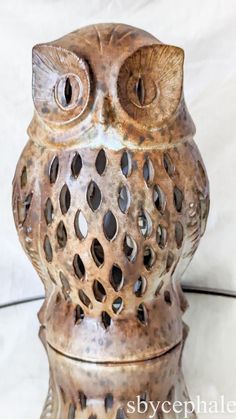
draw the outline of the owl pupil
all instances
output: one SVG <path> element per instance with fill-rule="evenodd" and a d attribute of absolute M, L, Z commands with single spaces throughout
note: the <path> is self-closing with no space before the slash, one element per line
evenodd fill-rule
<path fill-rule="evenodd" d="M 139 77 L 136 83 L 135 90 L 136 88 L 136 94 L 140 103 L 141 106 L 143 106 L 145 102 L 145 88 L 143 79 L 140 77 Z"/>
<path fill-rule="evenodd" d="M 68 79 L 67 77 L 65 84 L 64 94 L 65 96 L 66 104 L 69 105 L 71 101 L 72 97 L 72 87 L 70 81 L 69 77 Z"/>

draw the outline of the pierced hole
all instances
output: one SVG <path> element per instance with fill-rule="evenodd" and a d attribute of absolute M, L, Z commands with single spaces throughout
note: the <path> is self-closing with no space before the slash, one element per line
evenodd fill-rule
<path fill-rule="evenodd" d="M 106 155 L 103 149 L 101 149 L 98 154 L 96 159 L 95 166 L 97 171 L 99 175 L 102 175 L 104 173 L 106 166 Z"/>
<path fill-rule="evenodd" d="M 84 318 L 85 317 L 84 312 L 81 306 L 79 305 L 77 305 L 75 311 L 75 323 L 76 325 L 80 323 L 81 323 L 81 322 Z"/>
<path fill-rule="evenodd" d="M 76 153 L 72 161 L 71 168 L 72 175 L 75 179 L 76 178 L 78 177 L 82 167 L 82 161 L 81 157 L 79 153 Z"/>
<path fill-rule="evenodd" d="M 58 244 L 60 248 L 64 248 L 66 246 L 67 240 L 67 232 L 64 224 L 63 221 L 60 221 L 60 223 L 58 225 L 56 234 L 57 238 Z"/>
<path fill-rule="evenodd" d="M 88 233 L 88 225 L 86 220 L 82 212 L 83 211 L 78 210 L 75 217 L 74 225 L 76 236 L 81 240 L 85 239 Z"/>
<path fill-rule="evenodd" d="M 67 77 L 65 83 L 64 94 L 67 107 L 70 103 L 72 98 L 72 88 L 71 84 L 70 79 L 71 78 Z"/>
<path fill-rule="evenodd" d="M 86 409 L 87 405 L 87 398 L 85 394 L 81 391 L 79 391 L 79 401 L 81 409 L 82 410 Z"/>
<path fill-rule="evenodd" d="M 95 414 L 91 414 L 88 419 L 97 419 L 97 415 Z"/>
<path fill-rule="evenodd" d="M 174 203 L 175 207 L 178 212 L 181 212 L 182 208 L 183 200 L 184 199 L 182 191 L 177 187 L 175 185 L 174 190 Z"/>
<path fill-rule="evenodd" d="M 22 224 L 24 223 L 28 215 L 28 214 L 31 204 L 33 196 L 33 193 L 31 193 L 24 199 L 23 203 L 22 201 L 18 201 L 18 215 L 19 223 Z"/>
<path fill-rule="evenodd" d="M 145 247 L 144 250 L 143 263 L 147 270 L 151 269 L 154 264 L 156 260 L 156 255 L 152 248 L 150 247 Z"/>
<path fill-rule="evenodd" d="M 21 188 L 24 188 L 27 184 L 27 170 L 26 166 L 24 166 L 21 174 L 21 179 L 20 184 L 21 182 Z"/>
<path fill-rule="evenodd" d="M 182 246 L 184 233 L 183 232 L 183 227 L 181 223 L 179 222 L 178 221 L 175 225 L 175 238 L 177 246 L 179 249 Z"/>
<path fill-rule="evenodd" d="M 160 224 L 159 224 L 157 228 L 156 239 L 158 246 L 162 249 L 166 246 L 167 240 L 167 231 L 165 227 Z"/>
<path fill-rule="evenodd" d="M 118 193 L 119 193 L 118 198 L 118 203 L 120 210 L 124 213 L 126 213 L 130 205 L 130 193 L 127 187 L 123 185 L 124 186 L 121 186 Z"/>
<path fill-rule="evenodd" d="M 94 239 L 91 246 L 91 253 L 94 261 L 98 267 L 101 267 L 103 265 L 104 261 L 104 251 L 100 243 L 97 239 Z"/>
<path fill-rule="evenodd" d="M 114 300 L 112 305 L 112 309 L 115 314 L 119 314 L 122 311 L 123 307 L 123 301 L 121 297 L 119 297 Z"/>
<path fill-rule="evenodd" d="M 173 264 L 174 260 L 174 256 L 172 252 L 168 252 L 168 254 L 166 264 L 166 270 L 168 273 L 171 268 Z"/>
<path fill-rule="evenodd" d="M 115 291 L 119 291 L 123 286 L 124 282 L 124 277 L 122 271 L 118 265 L 113 265 L 112 270 L 111 268 L 110 282 Z"/>
<path fill-rule="evenodd" d="M 93 284 L 93 291 L 95 298 L 98 302 L 104 302 L 106 299 L 106 292 L 103 286 L 99 281 L 95 280 Z"/>
<path fill-rule="evenodd" d="M 163 160 L 164 167 L 167 173 L 170 177 L 174 175 L 175 169 L 175 167 L 168 153 L 164 153 Z"/>
<path fill-rule="evenodd" d="M 50 241 L 48 236 L 46 234 L 44 241 L 44 247 L 43 245 L 44 249 L 45 255 L 47 262 L 52 262 L 53 257 L 53 253 Z"/>
<path fill-rule="evenodd" d="M 138 306 L 137 313 L 137 317 L 138 319 L 142 324 L 147 325 L 148 321 L 148 313 L 146 308 L 144 304 L 142 303 Z"/>
<path fill-rule="evenodd" d="M 68 419 L 75 419 L 76 409 L 75 405 L 71 404 L 70 404 L 69 408 Z"/>
<path fill-rule="evenodd" d="M 70 299 L 70 295 L 71 289 L 69 283 L 69 282 L 65 276 L 61 271 L 59 274 L 62 286 L 62 291 L 65 298 L 65 300 L 69 300 Z"/>
<path fill-rule="evenodd" d="M 60 199 L 59 197 L 60 203 L 61 211 L 63 215 L 66 214 L 70 207 L 71 201 L 71 197 L 70 192 L 67 185 L 65 184 L 62 189 L 60 195 Z"/>
<path fill-rule="evenodd" d="M 137 297 L 141 297 L 145 293 L 147 286 L 147 282 L 145 278 L 140 276 L 136 282 L 135 282 L 134 286 L 133 291 L 136 296 Z"/>
<path fill-rule="evenodd" d="M 54 216 L 54 210 L 51 199 L 49 197 L 46 202 L 44 213 L 45 218 L 47 225 L 50 225 L 52 223 Z"/>
<path fill-rule="evenodd" d="M 207 180 L 206 173 L 202 164 L 198 159 L 197 163 L 200 174 L 201 177 L 204 185 L 205 188 L 207 184 Z"/>
<path fill-rule="evenodd" d="M 106 330 L 111 324 L 111 318 L 107 312 L 103 311 L 102 314 L 102 322 Z"/>
<path fill-rule="evenodd" d="M 88 296 L 87 296 L 83 290 L 79 290 L 79 297 L 82 302 L 87 308 L 92 309 L 93 307 L 92 303 Z"/>
<path fill-rule="evenodd" d="M 147 212 L 147 211 L 142 208 L 138 217 L 138 225 L 141 233 L 145 238 L 150 236 L 150 235 L 152 231 L 152 221 L 150 216 Z"/>
<path fill-rule="evenodd" d="M 152 162 L 149 158 L 147 158 L 143 166 L 143 176 L 147 185 L 150 187 L 153 181 L 155 172 L 154 173 L 154 168 Z"/>
<path fill-rule="evenodd" d="M 49 173 L 49 175 L 50 183 L 53 184 L 56 182 L 58 176 L 59 166 L 59 160 L 57 156 L 55 156 L 50 166 Z"/>
<path fill-rule="evenodd" d="M 162 190 L 159 186 L 160 185 L 155 185 L 153 191 L 153 197 L 154 203 L 158 211 L 162 213 L 164 212 L 166 204 L 166 200 L 164 192 Z"/>
<path fill-rule="evenodd" d="M 155 296 L 159 296 L 160 294 L 160 292 L 164 284 L 164 281 L 162 280 L 161 279 L 160 283 L 159 283 L 157 288 L 155 292 Z"/>
<path fill-rule="evenodd" d="M 146 391 L 140 395 L 140 399 L 141 403 L 142 401 L 146 402 L 144 401 L 148 402 L 149 400 L 149 395 L 147 391 Z"/>
<path fill-rule="evenodd" d="M 145 102 L 145 89 L 144 82 L 141 76 L 140 75 L 135 85 L 135 89 L 137 97 L 141 106 L 143 106 Z"/>
<path fill-rule="evenodd" d="M 132 160 L 130 154 L 126 151 L 125 151 L 122 156 L 121 161 L 121 169 L 124 176 L 127 177 L 131 175 L 132 169 Z"/>
<path fill-rule="evenodd" d="M 108 211 L 105 215 L 103 221 L 103 227 L 105 236 L 109 241 L 113 239 L 116 235 L 117 231 L 117 224 L 116 219 L 111 211 Z"/>
<path fill-rule="evenodd" d="M 120 408 L 117 410 L 116 419 L 126 419 L 126 416 L 123 408 Z"/>
<path fill-rule="evenodd" d="M 124 241 L 124 251 L 125 255 L 130 262 L 134 262 L 136 258 L 137 254 L 137 245 L 133 238 L 129 235 L 126 235 Z"/>
<path fill-rule="evenodd" d="M 85 273 L 85 268 L 83 263 L 82 260 L 78 254 L 77 253 L 74 257 L 73 263 L 74 271 L 76 275 L 79 279 L 82 279 L 84 277 Z"/>
<path fill-rule="evenodd" d="M 113 395 L 110 393 L 108 393 L 105 397 L 104 402 L 105 410 L 106 412 L 111 409 L 112 409 L 114 401 Z"/>
<path fill-rule="evenodd" d="M 164 294 L 164 298 L 165 302 L 169 305 L 173 304 L 172 303 L 171 295 L 169 291 L 165 291 Z"/>
<path fill-rule="evenodd" d="M 91 181 L 88 187 L 87 192 L 87 200 L 90 207 L 93 211 L 97 210 L 100 205 L 101 201 L 101 193 L 99 188 L 95 182 L 93 181 Z"/>

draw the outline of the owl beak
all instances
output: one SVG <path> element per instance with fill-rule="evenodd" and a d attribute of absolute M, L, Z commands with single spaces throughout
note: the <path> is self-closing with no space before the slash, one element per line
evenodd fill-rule
<path fill-rule="evenodd" d="M 102 103 L 100 115 L 99 120 L 99 122 L 107 127 L 114 125 L 115 119 L 115 111 L 113 105 L 112 107 L 112 102 L 110 97 L 107 95 L 108 96 L 104 96 Z"/>

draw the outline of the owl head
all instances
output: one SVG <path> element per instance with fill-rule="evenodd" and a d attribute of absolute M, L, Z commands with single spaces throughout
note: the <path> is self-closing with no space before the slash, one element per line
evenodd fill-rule
<path fill-rule="evenodd" d="M 147 146 L 154 146 L 158 143 L 173 142 L 194 134 L 194 126 L 185 104 L 183 93 L 183 71 L 184 51 L 180 48 L 163 44 L 147 32 L 133 27 L 121 24 L 98 24 L 77 30 L 51 43 L 36 45 L 33 49 L 33 99 L 35 107 L 35 115 L 29 128 L 30 134 L 47 142 L 62 143 L 74 142 L 83 143 L 96 138 L 96 134 L 117 137 L 124 146 L 128 144 Z"/>

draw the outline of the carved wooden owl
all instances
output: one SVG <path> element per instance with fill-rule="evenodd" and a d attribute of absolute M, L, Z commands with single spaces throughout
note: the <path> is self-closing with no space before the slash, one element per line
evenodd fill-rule
<path fill-rule="evenodd" d="M 19 160 L 13 184 L 13 204 L 15 221 L 21 242 L 44 284 L 46 292 L 45 302 L 39 314 L 40 321 L 45 328 L 47 342 L 58 351 L 71 357 L 98 362 L 136 361 L 153 358 L 176 346 L 182 339 L 182 313 L 186 304 L 177 282 L 193 255 L 205 230 L 209 204 L 208 180 L 200 154 L 193 140 L 195 128 L 185 104 L 183 92 L 183 70 L 184 52 L 179 48 L 163 44 L 151 35 L 139 29 L 120 24 L 101 24 L 82 28 L 51 43 L 38 45 L 33 48 L 33 97 L 35 113 L 28 130 L 29 140 Z"/>

